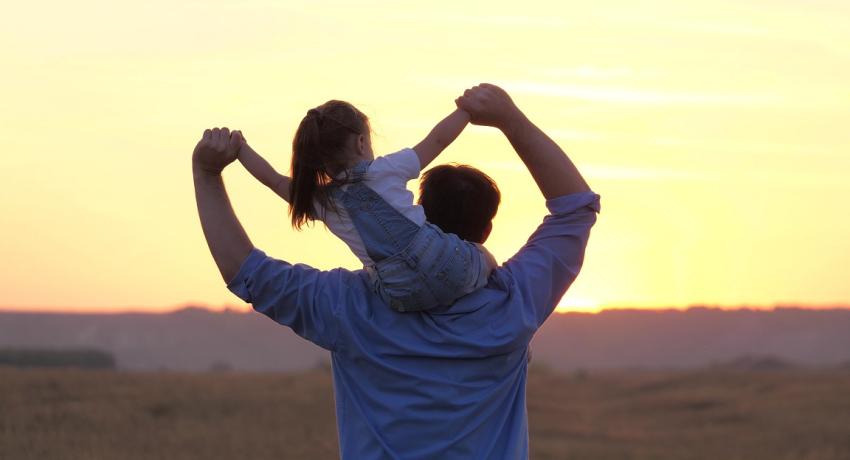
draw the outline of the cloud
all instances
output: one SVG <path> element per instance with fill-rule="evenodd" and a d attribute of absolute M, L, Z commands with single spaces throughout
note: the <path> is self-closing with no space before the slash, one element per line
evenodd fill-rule
<path fill-rule="evenodd" d="M 569 21 L 555 15 L 545 16 L 520 15 L 512 14 L 508 15 L 480 14 L 450 14 L 411 10 L 387 13 L 381 16 L 390 20 L 413 22 L 419 25 L 425 23 L 440 24 L 438 25 L 451 24 L 465 26 L 496 26 L 500 28 L 509 27 L 515 27 L 524 29 L 533 28 L 549 28 L 561 30 L 571 25 Z"/>
<path fill-rule="evenodd" d="M 501 86 L 511 92 L 591 101 L 647 105 L 671 105 L 675 104 L 696 105 L 739 105 L 768 104 L 778 100 L 777 96 L 764 94 L 747 94 L 711 93 L 662 91 L 622 87 L 590 85 L 559 84 L 524 81 L 501 81 Z"/>
<path fill-rule="evenodd" d="M 655 181 L 659 180 L 668 181 L 686 181 L 707 180 L 712 177 L 704 172 L 655 168 L 623 166 L 597 165 L 581 165 L 580 170 L 588 179 L 642 181 Z"/>
<path fill-rule="evenodd" d="M 583 164 L 578 167 L 583 175 L 589 180 L 643 181 L 703 181 L 712 179 L 711 175 L 705 172 L 642 167 L 624 166 L 616 166 L 596 164 Z M 521 173 L 528 172 L 525 166 L 520 160 L 514 161 L 484 161 L 480 165 L 483 171 L 492 170 L 507 171 Z"/>
<path fill-rule="evenodd" d="M 557 83 L 522 80 L 502 80 L 492 82 L 512 93 L 544 96 L 598 102 L 637 105 L 693 105 L 716 106 L 769 105 L 781 102 L 780 96 L 768 93 L 715 93 L 692 91 L 670 91 L 621 86 Z M 445 89 L 467 88 L 479 80 L 475 78 L 467 78 L 420 75 L 417 79 L 420 83 Z M 597 70 L 586 70 L 588 76 Z M 621 71 L 622 76 L 630 72 Z"/>
<path fill-rule="evenodd" d="M 548 78 L 569 78 L 593 80 L 604 80 L 627 79 L 631 80 L 653 78 L 660 76 L 661 72 L 657 70 L 638 69 L 626 66 L 604 67 L 583 64 L 571 67 L 555 68 L 543 69 L 540 73 Z"/>
<path fill-rule="evenodd" d="M 773 32 L 768 28 L 754 23 L 758 22 L 741 18 L 733 18 L 728 15 L 715 16 L 707 18 L 689 18 L 681 12 L 658 16 L 653 12 L 638 12 L 630 9 L 629 14 L 610 12 L 606 15 L 606 20 L 612 24 L 630 28 L 642 28 L 649 31 L 667 30 L 673 32 L 693 33 L 716 36 L 725 36 L 737 38 L 769 38 Z"/>

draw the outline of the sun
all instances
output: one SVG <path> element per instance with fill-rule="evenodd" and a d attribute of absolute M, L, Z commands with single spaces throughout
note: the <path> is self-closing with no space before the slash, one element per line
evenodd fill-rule
<path fill-rule="evenodd" d="M 558 313 L 577 312 L 592 313 L 596 313 L 602 310 L 600 303 L 590 298 L 583 297 L 565 296 L 558 305 L 554 311 Z"/>

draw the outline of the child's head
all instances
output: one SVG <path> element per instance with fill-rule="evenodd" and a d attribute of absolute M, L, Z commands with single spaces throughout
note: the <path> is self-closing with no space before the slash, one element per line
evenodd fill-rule
<path fill-rule="evenodd" d="M 291 200 L 290 213 L 294 227 L 299 228 L 304 224 L 315 219 L 314 199 L 325 208 L 328 204 L 329 198 L 325 187 L 359 160 L 373 160 L 369 122 L 367 117 L 352 105 L 344 101 L 332 100 L 308 111 L 300 123 L 293 140 L 293 151 L 291 167 Z"/>

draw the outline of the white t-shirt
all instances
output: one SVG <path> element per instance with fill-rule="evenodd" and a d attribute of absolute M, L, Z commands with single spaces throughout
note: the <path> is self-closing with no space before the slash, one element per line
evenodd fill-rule
<path fill-rule="evenodd" d="M 413 193 L 407 189 L 406 185 L 408 181 L 418 178 L 421 168 L 417 153 L 412 148 L 406 148 L 397 152 L 376 158 L 371 162 L 362 182 L 375 192 L 395 209 L 418 226 L 422 226 L 426 220 L 423 208 L 413 202 Z M 371 259 L 360 236 L 349 217 L 346 209 L 340 203 L 335 210 L 330 208 L 324 210 L 316 203 L 319 218 L 323 220 L 329 230 L 345 242 L 356 256 L 366 265 L 374 264 Z"/>

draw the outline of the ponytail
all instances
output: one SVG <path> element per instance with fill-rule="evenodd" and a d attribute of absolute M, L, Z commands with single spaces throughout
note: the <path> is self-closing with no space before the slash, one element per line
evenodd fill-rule
<path fill-rule="evenodd" d="M 292 180 L 290 186 L 290 215 L 293 228 L 300 229 L 303 225 L 318 219 L 316 203 L 323 209 L 332 206 L 329 190 L 336 181 L 334 175 L 345 170 L 349 159 L 346 149 L 346 144 L 351 135 L 369 134 L 368 118 L 352 105 L 346 102 L 332 100 L 314 109 L 310 109 L 299 125 L 293 140 L 293 151 L 291 167 Z"/>
<path fill-rule="evenodd" d="M 318 161 L 321 149 L 319 128 L 317 118 L 308 115 L 301 122 L 293 142 L 292 173 L 292 180 L 290 184 L 290 194 L 291 198 L 290 213 L 293 227 L 300 229 L 302 225 L 317 218 L 313 202 L 322 183 L 324 183 L 322 169 Z"/>

